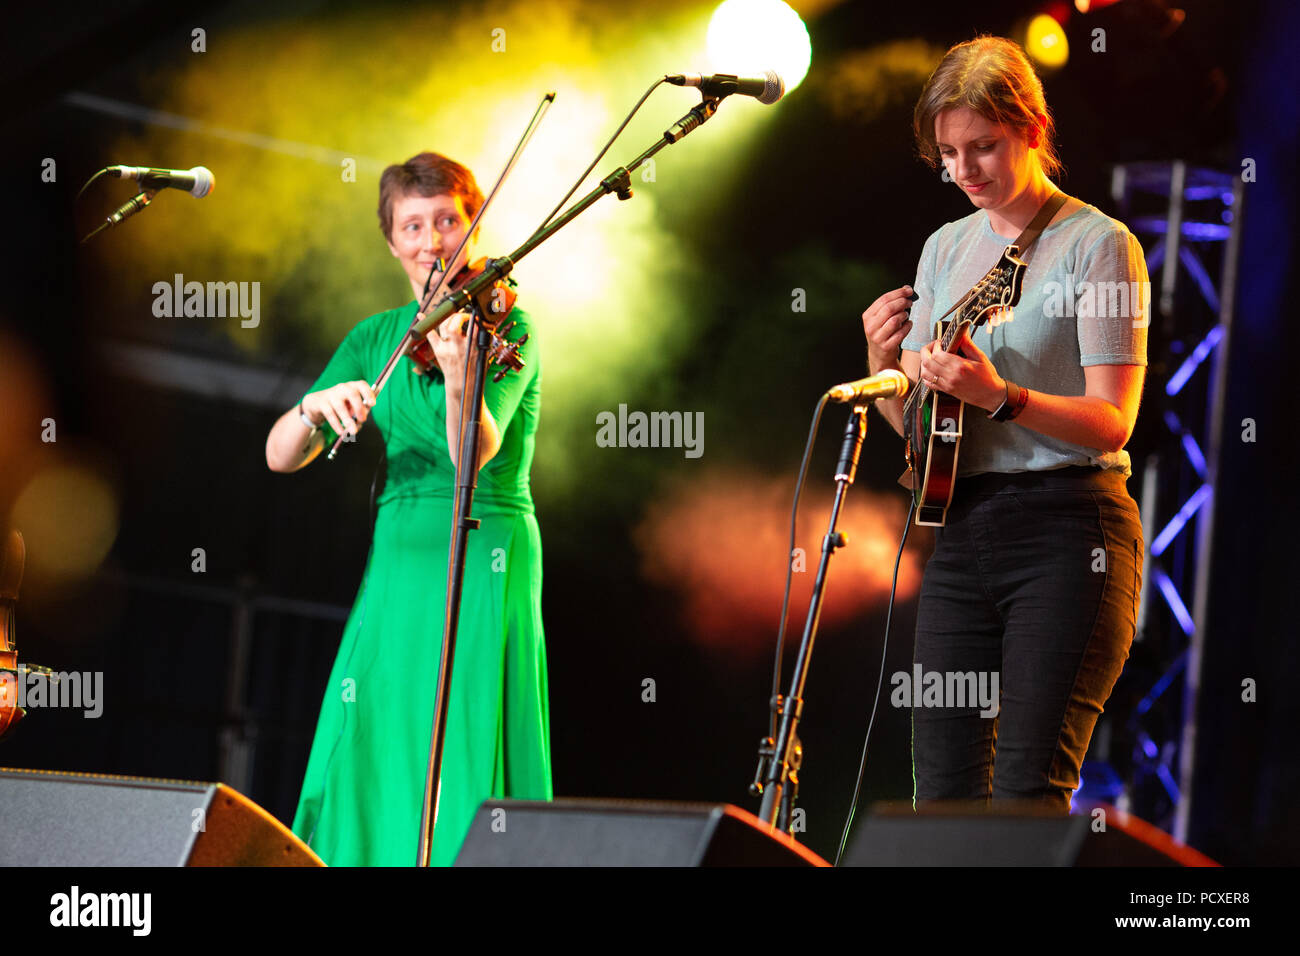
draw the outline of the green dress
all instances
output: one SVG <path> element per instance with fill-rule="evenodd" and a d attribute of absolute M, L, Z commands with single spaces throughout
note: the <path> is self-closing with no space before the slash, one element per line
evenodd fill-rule
<path fill-rule="evenodd" d="M 370 555 L 327 687 L 292 829 L 329 865 L 415 865 L 442 638 L 455 471 L 448 453 L 444 383 L 441 374 L 414 375 L 411 359 L 402 358 L 364 427 L 377 427 L 386 447 L 389 474 L 378 504 Z M 451 684 L 433 865 L 452 864 L 479 804 L 486 798 L 552 799 L 547 678 L 541 607 L 541 543 L 528 482 L 540 405 L 540 359 L 527 315 L 515 307 L 511 339 L 531 333 L 521 352 L 527 367 L 485 387 L 485 402 L 503 435 L 500 451 L 480 470 L 472 513 L 482 524 L 469 534 L 462 606 Z M 310 391 L 361 378 L 372 383 L 416 312 L 416 302 L 363 320 L 350 332 Z"/>

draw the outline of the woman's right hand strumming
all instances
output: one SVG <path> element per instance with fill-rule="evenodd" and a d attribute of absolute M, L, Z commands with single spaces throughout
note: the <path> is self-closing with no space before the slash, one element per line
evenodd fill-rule
<path fill-rule="evenodd" d="M 302 399 L 303 410 L 313 422 L 328 422 L 337 435 L 355 434 L 368 417 L 370 409 L 376 403 L 376 397 L 369 383 L 362 379 L 338 384 L 330 388 L 309 394 Z"/>
<path fill-rule="evenodd" d="M 900 346 L 911 330 L 910 309 L 917 296 L 909 284 L 880 295 L 862 315 L 864 333 L 867 339 L 869 372 L 875 374 L 887 369 L 902 370 L 914 383 L 919 375 L 919 355 L 913 352 L 903 352 L 900 366 Z M 897 398 L 875 402 L 877 409 L 896 432 L 903 435 L 902 418 L 903 400 Z"/>

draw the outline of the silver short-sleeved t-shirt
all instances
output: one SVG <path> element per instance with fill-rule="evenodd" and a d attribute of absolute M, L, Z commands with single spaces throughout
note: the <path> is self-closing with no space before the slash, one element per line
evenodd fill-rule
<path fill-rule="evenodd" d="M 1086 204 L 1068 216 L 1049 225 L 1022 257 L 1027 264 L 1020 303 L 1015 307 L 1013 320 L 993 328 L 987 323 L 971 335 L 975 344 L 987 354 L 1000 375 L 1028 389 L 1055 395 L 1078 396 L 1086 393 L 1084 367 L 1095 365 L 1145 365 L 1150 311 L 1150 288 L 1142 247 L 1125 225 Z M 914 287 L 919 297 L 911 309 L 912 328 L 901 348 L 917 352 L 935 337 L 932 321 L 942 316 L 986 274 L 1013 240 L 996 234 L 982 210 L 935 230 L 923 247 Z M 1128 451 L 1106 452 L 1057 439 L 1010 422 L 991 422 L 983 409 L 967 407 L 958 464 L 958 475 L 1049 470 L 1070 465 L 1091 465 L 1132 474 Z"/>

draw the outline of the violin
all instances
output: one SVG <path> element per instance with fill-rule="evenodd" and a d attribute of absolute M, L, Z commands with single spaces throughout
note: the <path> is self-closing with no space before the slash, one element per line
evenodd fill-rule
<path fill-rule="evenodd" d="M 489 362 L 501 366 L 492 381 L 500 381 L 508 370 L 521 370 L 526 363 L 519 357 L 518 350 L 529 338 L 528 333 L 512 343 L 505 337 L 516 324 L 513 320 L 501 326 L 515 306 L 517 295 L 513 278 L 507 277 L 480 291 L 474 301 L 492 339 L 487 352 Z M 425 318 L 425 312 L 450 295 L 458 291 L 484 271 L 488 262 L 486 257 L 466 266 L 448 282 L 436 300 L 426 302 L 416 317 L 417 322 Z M 421 336 L 411 346 L 408 353 L 413 363 L 412 371 L 418 374 L 426 374 L 436 368 L 441 371 L 432 345 L 426 336 Z M 462 333 L 469 322 L 466 318 L 462 323 Z"/>
<path fill-rule="evenodd" d="M 25 715 L 24 709 L 18 706 L 20 681 L 25 681 L 29 673 L 43 674 L 51 680 L 58 679 L 48 669 L 18 663 L 15 630 L 15 610 L 25 562 L 25 544 L 20 531 L 11 530 L 0 553 L 0 738 L 4 737 Z"/>

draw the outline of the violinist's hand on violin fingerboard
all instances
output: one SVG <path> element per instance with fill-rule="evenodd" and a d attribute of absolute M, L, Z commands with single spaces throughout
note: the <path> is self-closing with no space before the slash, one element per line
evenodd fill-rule
<path fill-rule="evenodd" d="M 443 323 L 429 332 L 427 336 L 445 378 L 454 381 L 458 381 L 464 369 L 468 340 L 465 328 L 470 316 L 461 311 L 448 317 Z"/>

